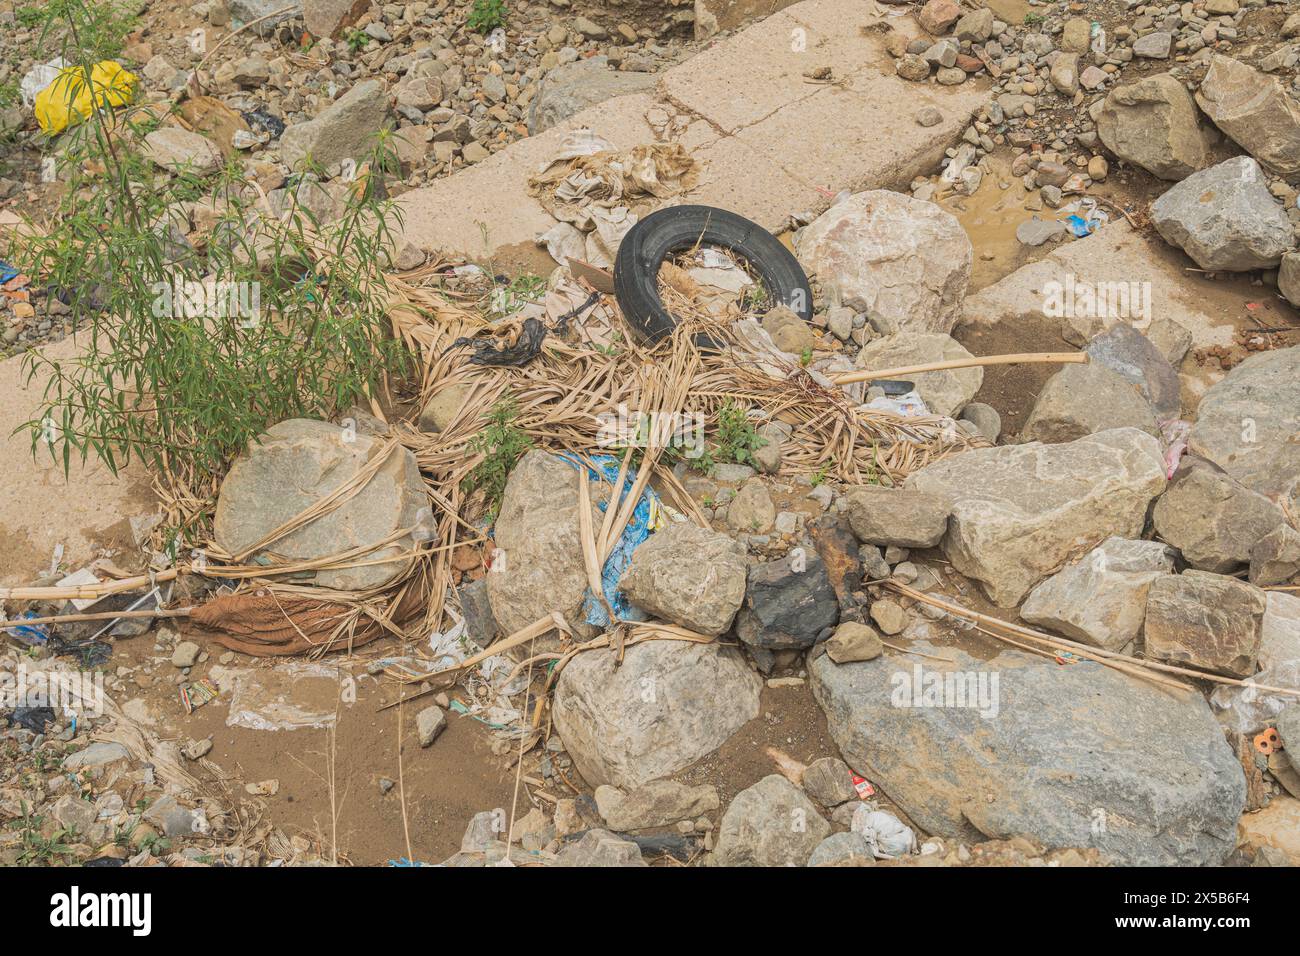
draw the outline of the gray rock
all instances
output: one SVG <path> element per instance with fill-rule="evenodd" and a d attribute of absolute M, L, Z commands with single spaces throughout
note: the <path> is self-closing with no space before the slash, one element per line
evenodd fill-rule
<path fill-rule="evenodd" d="M 1246 271 L 1276 267 L 1294 242 L 1290 223 L 1280 206 L 1274 201 L 1258 163 L 1250 157 L 1236 157 L 1190 175 L 1160 196 L 1151 206 L 1152 221 L 1165 241 L 1182 249 L 1203 269 L 1214 271 Z"/>
<path fill-rule="evenodd" d="M 1041 390 L 1020 433 L 1022 441 L 1067 442 L 1109 429 L 1132 427 L 1154 436 L 1159 434 L 1153 410 L 1138 388 L 1111 370 L 1097 363 L 1065 365 L 1048 379 Z"/>
<path fill-rule="evenodd" d="M 824 866 L 875 866 L 875 858 L 867 841 L 862 833 L 854 831 L 832 833 L 816 847 L 809 858 L 807 866 L 811 867 Z"/>
<path fill-rule="evenodd" d="M 1153 510 L 1153 522 L 1159 537 L 1180 551 L 1185 561 L 1194 568 L 1215 573 L 1231 573 L 1250 561 L 1252 548 L 1285 520 L 1281 509 L 1270 500 L 1238 483 L 1216 466 L 1194 456 L 1186 456 Z"/>
<path fill-rule="evenodd" d="M 275 424 L 240 456 L 223 480 L 214 518 L 215 539 L 230 554 L 240 554 L 267 538 L 273 531 L 327 496 L 364 469 L 383 443 L 379 439 L 322 421 L 295 419 Z M 354 548 L 374 548 L 360 553 L 369 560 L 388 559 L 385 563 L 316 572 L 316 586 L 346 590 L 380 587 L 406 571 L 408 561 L 397 557 L 416 546 L 410 534 L 382 547 L 375 547 L 401 529 L 415 527 L 420 509 L 428 506 L 428 494 L 413 453 L 399 445 L 359 492 L 337 507 L 271 543 L 259 553 L 285 562 L 314 560 Z"/>
<path fill-rule="evenodd" d="M 619 588 L 634 605 L 667 621 L 707 635 L 718 635 L 728 630 L 743 600 L 746 586 L 746 549 L 731 537 L 698 526 L 689 521 L 674 522 L 652 535 L 634 551 L 631 561 L 619 582 Z"/>
<path fill-rule="evenodd" d="M 1204 167 L 1209 160 L 1207 139 L 1201 127 L 1195 102 L 1181 81 L 1169 74 L 1161 74 L 1116 87 L 1108 94 L 1097 120 L 1097 134 L 1106 147 L 1122 160 L 1142 167 L 1162 179 L 1177 181 Z"/>
<path fill-rule="evenodd" d="M 1278 591 L 1268 591 L 1266 595 L 1266 607 L 1261 628 L 1261 639 L 1258 660 L 1261 669 L 1271 669 L 1283 664 L 1300 660 L 1300 596 Z"/>
<path fill-rule="evenodd" d="M 523 456 L 509 477 L 493 534 L 506 564 L 486 575 L 489 599 L 496 620 L 505 634 L 514 633 L 553 611 L 559 611 L 571 625 L 581 625 L 583 618 L 581 612 L 588 585 L 579 529 L 578 470 L 557 456 L 536 449 Z M 599 528 L 603 517 L 595 506 L 601 483 L 591 484 L 593 528 Z M 538 641 L 538 649 L 550 649 L 551 645 Z"/>
<path fill-rule="evenodd" d="M 1116 652 L 1140 636 L 1145 615 L 1148 588 L 1155 577 L 1172 572 L 1174 567 L 1174 550 L 1158 542 L 1111 537 L 1080 559 L 1047 579 L 1030 592 L 1020 611 L 1022 620 L 1059 633 L 1074 640 Z"/>
<path fill-rule="evenodd" d="M 610 653 L 579 653 L 561 672 L 555 693 L 554 723 L 582 777 L 591 785 L 609 784 L 631 790 L 649 781 L 671 775 L 716 749 L 748 721 L 758 716 L 762 679 L 748 667 L 735 647 L 653 639 L 627 648 L 621 667 Z"/>
<path fill-rule="evenodd" d="M 939 206 L 886 190 L 863 191 L 834 204 L 799 234 L 796 254 L 806 270 L 817 275 L 830 305 L 844 305 L 893 323 L 899 331 L 949 333 L 959 317 L 973 262 L 973 246 L 958 220 Z"/>
<path fill-rule="evenodd" d="M 1154 319 L 1146 330 L 1146 338 L 1164 357 L 1171 367 L 1176 368 L 1182 361 L 1192 345 L 1192 333 L 1181 324 L 1166 317 Z"/>
<path fill-rule="evenodd" d="M 200 645 L 190 641 L 182 641 L 176 645 L 171 660 L 173 666 L 179 668 L 188 668 L 196 664 L 201 653 Z"/>
<path fill-rule="evenodd" d="M 432 745 L 437 738 L 446 729 L 447 721 L 445 713 L 440 707 L 435 705 L 423 709 L 416 715 L 416 727 L 419 743 L 422 748 L 426 748 Z"/>
<path fill-rule="evenodd" d="M 844 761 L 833 757 L 824 757 L 815 761 L 808 766 L 803 775 L 803 790 L 822 806 L 829 809 L 857 798 L 857 792 L 852 781 L 852 771 Z"/>
<path fill-rule="evenodd" d="M 736 634 L 748 645 L 769 650 L 804 649 L 813 645 L 821 631 L 836 624 L 839 614 L 839 604 L 822 559 L 815 551 L 805 551 L 801 556 L 781 558 L 752 566 L 749 570 L 744 600 L 736 621 Z"/>
<path fill-rule="evenodd" d="M 766 485 L 762 479 L 754 478 L 745 481 L 728 507 L 726 515 L 728 526 L 734 530 L 757 534 L 765 534 L 771 531 L 775 523 L 776 510 Z"/>
<path fill-rule="evenodd" d="M 856 363 L 861 369 L 875 370 L 952 360 L 964 360 L 972 357 L 970 352 L 948 334 L 911 332 L 881 337 L 868 343 L 857 356 Z M 909 377 L 932 414 L 952 417 L 978 392 L 983 380 L 983 370 L 978 367 L 917 373 Z"/>
<path fill-rule="evenodd" d="M 596 56 L 555 67 L 543 77 L 529 106 L 528 129 L 530 135 L 537 135 L 592 106 L 618 96 L 645 92 L 653 88 L 657 79 L 655 74 L 649 73 L 615 71 L 609 67 L 607 56 Z"/>
<path fill-rule="evenodd" d="M 1262 621 L 1266 606 L 1265 592 L 1233 578 L 1191 569 L 1180 575 L 1164 575 L 1154 581 L 1148 591 L 1147 614 L 1144 629 L 1146 655 L 1154 659 L 1243 678 L 1254 675 L 1262 636 Z"/>
<path fill-rule="evenodd" d="M 66 771 L 73 772 L 105 766 L 116 761 L 130 759 L 130 753 L 124 745 L 115 742 L 103 741 L 92 743 L 84 749 L 66 757 L 63 762 L 63 767 Z"/>
<path fill-rule="evenodd" d="M 281 161 L 292 169 L 302 168 L 308 159 L 326 169 L 347 159 L 358 161 L 373 149 L 388 112 L 388 98 L 383 86 L 375 80 L 362 80 L 312 120 L 287 127 L 280 139 Z"/>
<path fill-rule="evenodd" d="M 1300 308 L 1300 252 L 1288 252 L 1282 258 L 1278 275 L 1278 288 L 1284 298 L 1293 305 Z"/>
<path fill-rule="evenodd" d="M 1135 56 L 1152 59 L 1167 59 L 1170 55 L 1173 39 L 1172 34 L 1164 31 L 1157 31 L 1141 37 L 1134 41 L 1132 48 Z"/>
<path fill-rule="evenodd" d="M 1157 422 L 1178 418 L 1181 412 L 1180 385 L 1178 374 L 1157 346 L 1141 333 L 1125 322 L 1118 322 L 1096 336 L 1086 345 L 1085 350 L 1094 364 L 1105 367 L 1139 388 L 1155 414 Z"/>
<path fill-rule="evenodd" d="M 1257 586 L 1267 586 L 1287 583 L 1300 573 L 1300 531 L 1283 522 L 1256 542 L 1250 550 L 1249 582 Z"/>
<path fill-rule="evenodd" d="M 343 27 L 356 23 L 360 17 L 369 7 L 367 0 L 302 0 L 302 9 L 305 28 L 314 38 L 336 37 Z"/>
<path fill-rule="evenodd" d="M 918 643 L 913 647 L 953 658 L 952 664 L 892 656 L 841 667 L 820 656 L 810 666 L 814 695 L 827 714 L 828 728 L 847 761 L 875 783 L 925 832 L 966 842 L 1024 836 L 1052 848 L 1095 847 L 1113 862 L 1128 865 L 1215 865 L 1223 862 L 1236 845 L 1236 824 L 1245 803 L 1245 777 L 1203 697 L 1198 694 L 1171 695 L 1146 682 L 1090 662 L 1063 667 L 1039 656 L 1006 649 L 991 659 L 976 659 L 957 649 Z M 984 718 L 991 708 L 954 706 L 960 674 L 968 705 L 984 675 L 987 702 L 996 706 L 996 717 Z M 919 698 L 911 689 L 920 677 Z"/>
<path fill-rule="evenodd" d="M 852 489 L 847 495 L 849 524 L 860 541 L 877 545 L 893 545 L 906 548 L 930 548 L 938 545 L 946 531 L 951 508 L 949 499 L 942 495 L 925 494 L 912 489 L 866 485 Z"/>
<path fill-rule="evenodd" d="M 1016 237 L 1019 242 L 1026 246 L 1036 247 L 1065 235 L 1065 227 L 1062 222 L 1054 219 L 1040 219 L 1036 217 L 1020 223 L 1016 229 Z"/>
<path fill-rule="evenodd" d="M 200 176 L 210 174 L 221 167 L 223 160 L 220 150 L 209 140 L 200 134 L 177 127 L 163 127 L 146 134 L 143 151 L 145 156 L 157 165 L 171 172 L 186 172 Z"/>
<path fill-rule="evenodd" d="M 628 792 L 609 786 L 599 786 L 595 792 L 595 801 L 601 816 L 612 830 L 625 831 L 664 827 L 682 820 L 694 820 L 719 808 L 720 802 L 716 789 L 711 785 L 691 786 L 670 780 L 655 780 Z"/>
<path fill-rule="evenodd" d="M 975 428 L 978 434 L 991 442 L 996 442 L 1001 432 L 1001 421 L 1000 414 L 990 405 L 980 402 L 970 402 L 962 409 L 960 420 L 970 422 Z"/>
<path fill-rule="evenodd" d="M 1300 774 L 1300 703 L 1289 703 L 1277 716 L 1274 723 L 1285 749 L 1283 753 L 1292 769 Z"/>
<path fill-rule="evenodd" d="M 261 36 L 269 36 L 278 25 L 294 18 L 302 16 L 303 8 L 301 0 L 231 0 L 227 3 L 231 19 L 244 24 L 269 16 L 251 30 Z M 271 15 L 289 7 L 283 14 L 276 16 Z"/>
<path fill-rule="evenodd" d="M 1288 177 L 1300 172 L 1300 101 L 1290 94 L 1278 78 L 1268 76 L 1230 56 L 1214 55 L 1196 96 L 1197 103 L 1209 118 L 1228 136 L 1274 173 Z"/>
<path fill-rule="evenodd" d="M 946 497 L 954 502 L 942 548 L 956 570 L 980 581 L 987 595 L 1001 607 L 1015 606 L 1029 589 L 1072 559 L 1112 536 L 1139 537 L 1150 502 L 1166 485 L 1158 441 L 1137 429 L 1125 428 L 1101 432 L 1073 442 L 1058 444 L 1030 444 L 976 449 L 945 459 L 912 473 L 904 487 Z"/>
<path fill-rule="evenodd" d="M 778 774 L 772 774 L 737 794 L 722 817 L 713 862 L 719 866 L 805 866 L 813 851 L 830 834 L 830 826 L 810 800 L 786 778 Z"/>
<path fill-rule="evenodd" d="M 1300 507 L 1300 390 L 1300 345 L 1251 355 L 1203 395 L 1189 439 L 1189 450 L 1214 462 L 1247 487 L 1280 501 L 1290 500 L 1293 508 Z"/>
<path fill-rule="evenodd" d="M 559 851 L 554 865 L 564 867 L 643 867 L 649 865 L 643 860 L 639 844 L 602 829 L 592 829 L 585 832 L 579 840 Z"/>
<path fill-rule="evenodd" d="M 470 639 L 481 647 L 487 647 L 501 631 L 493 613 L 488 592 L 488 581 L 485 577 L 461 586 L 457 593 L 460 600 L 461 611 L 466 621 L 466 632 Z"/>

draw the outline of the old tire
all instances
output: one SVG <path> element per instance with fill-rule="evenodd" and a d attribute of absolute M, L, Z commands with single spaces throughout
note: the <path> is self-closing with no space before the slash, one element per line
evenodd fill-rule
<path fill-rule="evenodd" d="M 786 305 L 806 321 L 812 317 L 812 296 L 806 275 L 793 254 L 771 234 L 757 224 L 726 210 L 700 205 L 685 205 L 665 208 L 644 217 L 630 229 L 621 242 L 614 264 L 613 277 L 616 299 L 627 322 L 642 337 L 652 343 L 670 334 L 678 321 L 663 307 L 658 290 L 658 271 L 665 257 L 699 244 L 724 248 L 743 261 L 765 288 L 769 301 Z"/>

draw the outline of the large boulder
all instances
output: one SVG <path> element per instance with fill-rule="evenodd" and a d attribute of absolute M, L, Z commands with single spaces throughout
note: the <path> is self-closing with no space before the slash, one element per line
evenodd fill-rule
<path fill-rule="evenodd" d="M 1166 241 L 1184 250 L 1201 268 L 1212 271 L 1248 271 L 1275 267 L 1294 242 L 1292 229 L 1285 213 L 1271 195 L 1259 164 L 1251 157 L 1236 157 L 1191 175 L 1162 194 L 1151 206 L 1152 220 L 1157 230 Z"/>
<path fill-rule="evenodd" d="M 736 620 L 736 634 L 749 646 L 766 650 L 806 649 L 814 644 L 821 632 L 833 626 L 839 618 L 839 602 L 820 554 L 805 550 L 775 560 L 754 565 L 749 569 L 744 601 Z"/>
<path fill-rule="evenodd" d="M 1090 662 L 1062 667 L 1050 659 L 1006 649 L 991 659 L 975 658 L 949 645 L 940 648 L 921 642 L 914 647 L 952 659 L 921 664 L 889 653 L 870 662 L 838 666 L 822 655 L 809 666 L 814 694 L 827 715 L 828 727 L 847 762 L 879 786 L 925 832 L 966 842 L 1024 836 L 1053 848 L 1096 848 L 1115 863 L 1133 865 L 1218 865 L 1234 850 L 1236 824 L 1245 803 L 1245 775 L 1203 697 L 1199 693 L 1171 694 L 1142 680 Z M 992 696 L 992 707 L 978 707 L 980 696 Z M 986 694 L 975 691 L 982 679 Z"/>
<path fill-rule="evenodd" d="M 376 80 L 364 80 L 356 85 L 312 120 L 287 127 L 280 138 L 281 161 L 292 169 L 305 167 L 309 161 L 327 169 L 346 160 L 360 161 L 374 148 L 388 112 L 388 98 L 383 86 Z"/>
<path fill-rule="evenodd" d="M 946 333 L 903 333 L 874 339 L 861 349 L 855 364 L 866 371 L 973 358 L 967 349 Z M 983 368 L 973 367 L 917 373 L 906 377 L 914 383 L 917 391 L 932 414 L 953 417 L 978 393 L 983 381 Z"/>
<path fill-rule="evenodd" d="M 1216 466 L 1194 456 L 1186 456 L 1153 510 L 1153 523 L 1160 538 L 1180 551 L 1185 561 L 1193 568 L 1216 573 L 1231 573 L 1250 561 L 1253 547 L 1285 521 L 1282 510 L 1270 500 L 1242 485 Z"/>
<path fill-rule="evenodd" d="M 631 791 L 650 781 L 676 773 L 718 748 L 734 733 L 759 714 L 762 681 L 735 648 L 711 643 L 652 639 L 627 647 L 621 665 L 612 653 L 595 651 L 578 654 L 565 666 L 555 687 L 554 724 L 583 778 L 592 786 L 607 784 Z"/>
<path fill-rule="evenodd" d="M 1231 577 L 1191 570 L 1179 575 L 1163 575 L 1153 581 L 1148 591 L 1144 636 L 1145 652 L 1148 657 L 1179 665 L 1245 678 L 1255 673 L 1262 636 L 1263 617 L 1266 609 L 1266 592 Z"/>
<path fill-rule="evenodd" d="M 713 860 L 717 866 L 804 866 L 820 843 L 830 835 L 831 827 L 804 793 L 780 774 L 771 774 L 737 794 L 723 816 L 720 825 Z"/>
<path fill-rule="evenodd" d="M 1231 57 L 1215 54 L 1196 96 L 1196 102 L 1209 118 L 1226 134 L 1261 163 L 1277 174 L 1288 177 L 1300 172 L 1300 102 L 1288 93 L 1281 81 Z"/>
<path fill-rule="evenodd" d="M 892 323 L 901 332 L 950 332 L 957 320 L 970 277 L 974 248 L 958 220 L 939 206 L 888 190 L 873 190 L 859 193 L 837 203 L 799 233 L 796 249 L 799 259 L 807 270 L 817 275 L 831 305 L 846 305 Z"/>
<path fill-rule="evenodd" d="M 581 626 L 580 613 L 589 586 L 579 530 L 578 470 L 560 457 L 536 449 L 524 455 L 510 475 L 494 530 L 494 542 L 502 553 L 503 563 L 494 562 L 493 571 L 486 576 L 492 613 L 504 634 L 510 634 L 557 610 L 572 626 Z M 599 528 L 603 516 L 593 505 L 593 527 Z M 596 501 L 604 483 L 592 483 L 592 502 Z"/>
<path fill-rule="evenodd" d="M 1119 650 L 1140 636 L 1146 612 L 1147 590 L 1155 578 L 1173 571 L 1175 554 L 1171 548 L 1159 542 L 1112 537 L 1078 560 L 1044 581 L 1031 591 L 1020 610 L 1020 616 L 1026 622 L 1049 629 L 1079 642 L 1114 651 Z"/>
<path fill-rule="evenodd" d="M 279 527 L 320 502 L 367 467 L 380 452 L 383 442 L 372 436 L 317 420 L 291 419 L 274 425 L 242 454 L 223 480 L 214 518 L 214 539 L 228 554 L 239 555 L 263 541 Z M 389 543 L 394 532 L 414 527 L 430 500 L 413 453 L 399 445 L 354 496 L 295 530 L 269 542 L 252 557 L 263 556 L 278 562 L 308 561 L 359 548 L 361 559 L 385 563 L 316 571 L 312 584 L 345 591 L 382 587 L 407 570 L 410 560 L 398 557 L 417 546 L 409 533 Z"/>
<path fill-rule="evenodd" d="M 1112 429 L 1060 445 L 1035 443 L 973 450 L 939 461 L 911 474 L 904 486 L 948 498 L 954 503 L 942 547 L 956 570 L 979 581 L 991 600 L 1003 607 L 1015 606 L 1030 588 L 1069 561 L 1112 536 L 1139 537 L 1150 501 L 1164 489 L 1165 479 L 1159 444 L 1153 437 L 1133 428 Z"/>
<path fill-rule="evenodd" d="M 1189 438 L 1189 450 L 1214 462 L 1247 487 L 1280 501 L 1290 500 L 1293 507 L 1300 508 L 1300 345 L 1254 354 L 1230 371 L 1227 376 L 1207 391 L 1198 406 L 1197 417 Z"/>
<path fill-rule="evenodd" d="M 1048 379 L 1041 390 L 1020 433 L 1021 440 L 1051 443 L 1070 441 L 1108 429 L 1132 427 L 1154 436 L 1159 434 L 1153 410 L 1136 386 L 1101 364 L 1066 364 Z"/>
<path fill-rule="evenodd" d="M 633 552 L 632 559 L 619 582 L 619 588 L 634 605 L 665 620 L 707 635 L 718 635 L 728 630 L 746 592 L 746 548 L 733 538 L 698 526 L 688 521 L 674 522 L 652 535 Z"/>
<path fill-rule="evenodd" d="M 1097 122 L 1097 133 L 1103 143 L 1120 159 L 1146 169 L 1161 179 L 1177 181 L 1204 167 L 1209 157 L 1206 140 L 1192 96 L 1178 79 L 1167 73 L 1141 79 L 1133 83 L 1117 86 L 1107 96 Z"/>
<path fill-rule="evenodd" d="M 581 111 L 613 97 L 650 90 L 656 83 L 656 75 L 652 73 L 617 71 L 609 66 L 607 57 L 602 55 L 557 66 L 542 78 L 529 106 L 528 131 L 530 135 L 536 135 L 560 123 Z"/>

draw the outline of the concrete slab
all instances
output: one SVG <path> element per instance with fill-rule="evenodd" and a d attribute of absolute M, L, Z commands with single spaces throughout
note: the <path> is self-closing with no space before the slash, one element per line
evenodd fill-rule
<path fill-rule="evenodd" d="M 115 477 L 92 457 L 83 465 L 74 457 L 68 477 L 43 448 L 34 459 L 28 430 L 14 431 L 38 413 L 45 383 L 41 378 L 27 385 L 20 355 L 0 362 L 0 460 L 5 462 L 0 491 L 0 587 L 30 583 L 49 570 L 56 545 L 64 545 L 63 566 L 75 570 L 96 556 L 96 549 L 126 547 L 131 541 L 128 518 L 155 513 L 158 506 L 143 468 L 134 464 Z M 77 354 L 77 347 L 70 337 L 45 349 L 46 354 L 57 360 L 68 360 Z"/>
<path fill-rule="evenodd" d="M 792 212 L 824 210 L 837 191 L 902 186 L 921 171 L 930 172 L 987 98 L 987 82 L 974 79 L 956 88 L 907 83 L 896 78 L 882 38 L 890 28 L 914 36 L 919 30 L 909 17 L 874 16 L 856 0 L 804 0 L 717 44 L 662 75 L 656 93 L 621 96 L 585 110 L 556 128 L 514 144 L 477 165 L 401 197 L 406 239 L 425 250 L 492 260 L 503 271 L 527 267 L 544 272 L 552 263 L 533 241 L 554 223 L 527 190 L 527 180 L 554 154 L 567 131 L 586 126 L 624 149 L 656 138 L 643 117 L 653 107 L 691 120 L 679 140 L 705 164 L 697 187 L 675 201 L 720 205 L 778 231 Z M 927 128 L 913 122 L 917 111 L 928 105 L 941 111 L 941 123 Z M 832 68 L 832 83 L 811 81 L 803 74 L 823 65 Z"/>

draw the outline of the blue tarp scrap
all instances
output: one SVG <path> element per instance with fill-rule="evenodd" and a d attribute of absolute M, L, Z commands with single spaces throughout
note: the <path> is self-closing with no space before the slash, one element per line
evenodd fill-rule
<path fill-rule="evenodd" d="M 3 260 L 0 260 L 0 283 L 7 282 L 19 274 L 19 270 Z"/>
<path fill-rule="evenodd" d="M 625 529 L 602 569 L 602 586 L 605 598 L 618 620 L 636 622 L 647 620 L 649 615 L 628 603 L 618 588 L 618 583 L 631 560 L 632 552 L 662 525 L 664 516 L 659 498 L 653 491 L 645 489 Z M 611 486 L 617 482 L 621 461 L 610 455 L 592 455 L 589 459 L 600 468 L 598 472 L 577 459 L 566 455 L 560 455 L 563 459 L 576 468 L 586 468 L 589 478 L 606 480 Z M 608 627 L 611 622 L 603 604 L 588 590 L 583 608 L 586 622 L 601 628 Z M 621 493 L 619 508 L 635 483 L 636 473 L 630 468 Z M 607 504 L 598 505 L 602 513 L 606 510 Z"/>

